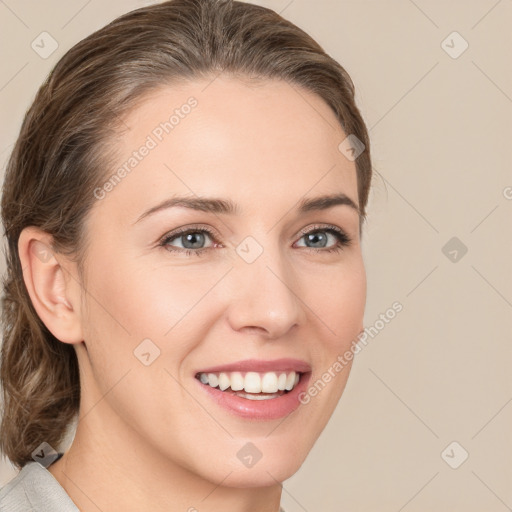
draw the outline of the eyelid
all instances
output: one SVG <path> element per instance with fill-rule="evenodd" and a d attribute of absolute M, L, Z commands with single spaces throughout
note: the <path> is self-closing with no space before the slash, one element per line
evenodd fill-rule
<path fill-rule="evenodd" d="M 338 232 L 345 233 L 342 229 L 337 226 L 329 224 L 323 224 L 321 223 L 319 224 L 310 225 L 306 227 L 301 229 L 298 234 L 300 238 L 301 237 L 308 233 L 316 231 L 329 229 L 333 229 Z"/>
<path fill-rule="evenodd" d="M 330 231 L 330 230 L 334 231 L 346 239 L 347 245 L 351 243 L 352 239 L 345 230 L 335 225 L 330 224 L 326 223 L 327 224 L 316 224 L 308 226 L 300 230 L 298 234 L 299 235 L 299 239 L 308 234 L 312 232 L 319 231 Z"/>
<path fill-rule="evenodd" d="M 205 231 L 210 235 L 214 242 L 217 242 L 219 237 L 216 231 L 212 228 L 210 226 L 198 224 L 193 224 L 178 228 L 165 233 L 158 241 L 158 244 L 162 244 L 166 241 L 168 241 L 171 239 L 177 238 L 181 235 L 188 233 L 188 232 Z"/>

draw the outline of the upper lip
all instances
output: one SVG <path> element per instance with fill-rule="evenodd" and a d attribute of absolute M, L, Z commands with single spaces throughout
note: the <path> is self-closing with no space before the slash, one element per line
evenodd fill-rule
<path fill-rule="evenodd" d="M 195 373 L 208 373 L 231 372 L 241 371 L 244 372 L 252 371 L 259 372 L 274 372 L 279 371 L 288 372 L 292 371 L 304 373 L 311 371 L 311 365 L 302 360 L 291 358 L 280 358 L 282 359 L 269 360 L 247 359 L 227 364 L 214 366 L 199 370 Z"/>

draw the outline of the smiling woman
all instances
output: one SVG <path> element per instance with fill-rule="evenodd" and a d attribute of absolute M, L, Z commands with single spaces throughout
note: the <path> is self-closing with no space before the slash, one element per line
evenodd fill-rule
<path fill-rule="evenodd" d="M 367 130 L 354 101 L 354 86 L 346 71 L 307 34 L 271 10 L 247 3 L 219 0 L 173 0 L 127 13 L 77 44 L 64 55 L 41 88 L 25 118 L 7 168 L 2 199 L 2 217 L 8 242 L 7 275 L 4 281 L 1 375 L 4 403 L 0 442 L 3 453 L 22 471 L 0 491 L 1 510 L 95 511 L 112 510 L 278 512 L 283 482 L 297 472 L 329 420 L 345 388 L 351 365 L 305 405 L 300 398 L 362 331 L 367 287 L 360 240 L 372 174 Z M 67 430 L 75 428 L 73 441 L 66 451 L 61 450 Z M 115 173 L 134 157 L 137 164 L 121 176 Z M 195 107 L 175 113 L 193 97 Z"/>

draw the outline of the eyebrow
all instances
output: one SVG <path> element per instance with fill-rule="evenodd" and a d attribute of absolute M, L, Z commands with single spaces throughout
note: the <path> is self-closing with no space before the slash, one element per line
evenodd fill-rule
<path fill-rule="evenodd" d="M 162 210 L 174 207 L 183 207 L 195 210 L 218 214 L 239 215 L 240 210 L 237 204 L 228 199 L 200 197 L 191 197 L 181 196 L 167 199 L 149 209 L 140 215 L 134 223 L 135 224 L 155 213 Z M 340 205 L 346 205 L 354 210 L 360 215 L 359 209 L 355 202 L 345 194 L 326 195 L 312 198 L 304 198 L 298 202 L 297 208 L 299 213 L 306 213 L 312 211 L 318 211 L 328 209 Z"/>

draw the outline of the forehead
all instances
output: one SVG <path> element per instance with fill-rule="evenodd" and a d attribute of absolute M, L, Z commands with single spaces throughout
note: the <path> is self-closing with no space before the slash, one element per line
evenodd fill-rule
<path fill-rule="evenodd" d="M 342 192 L 358 204 L 355 162 L 347 160 L 337 147 L 346 136 L 330 107 L 317 95 L 296 85 L 277 80 L 261 80 L 251 83 L 222 75 L 216 78 L 160 87 L 144 98 L 124 119 L 125 130 L 116 142 L 117 162 L 110 175 L 118 175 L 99 208 L 121 210 L 132 217 L 160 199 L 183 194 L 225 197 L 231 197 L 250 213 L 251 208 L 258 208 L 262 199 L 272 204 L 293 204 L 305 195 Z"/>

